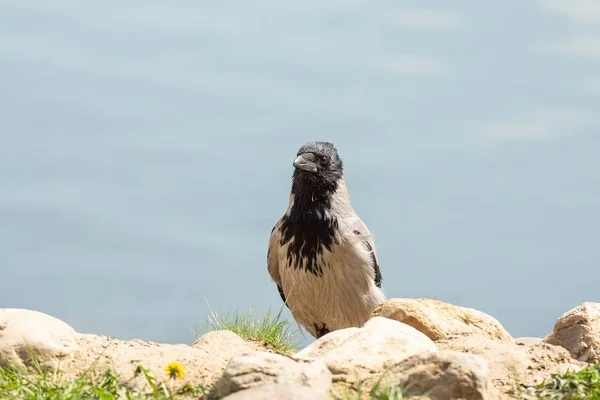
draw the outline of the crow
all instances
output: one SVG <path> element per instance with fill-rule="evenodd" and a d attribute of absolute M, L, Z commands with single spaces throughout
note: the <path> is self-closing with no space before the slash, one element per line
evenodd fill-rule
<path fill-rule="evenodd" d="M 381 288 L 382 280 L 378 258 L 371 233 L 352 207 L 343 172 L 342 160 L 333 144 L 328 142 L 310 142 L 301 146 L 293 163 L 294 169 L 288 206 L 284 215 L 276 223 L 271 231 L 267 254 L 267 269 L 279 292 L 281 298 L 289 309 L 296 322 L 316 338 L 338 329 L 362 326 L 369 318 L 372 311 L 386 299 Z"/>

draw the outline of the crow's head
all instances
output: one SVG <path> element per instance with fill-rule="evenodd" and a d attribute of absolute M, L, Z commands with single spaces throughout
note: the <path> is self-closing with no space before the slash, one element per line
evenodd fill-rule
<path fill-rule="evenodd" d="M 337 151 L 333 144 L 328 142 L 309 142 L 301 147 L 293 164 L 296 169 L 299 173 L 305 172 L 310 174 L 323 175 L 332 174 L 340 176 L 342 173 L 342 162 L 338 155 Z"/>
<path fill-rule="evenodd" d="M 336 149 L 332 143 L 326 142 L 309 142 L 302 146 L 299 150 L 293 165 L 295 169 L 293 176 L 294 184 L 292 189 L 303 191 L 327 193 L 331 193 L 335 191 L 338 181 L 343 177 L 343 170 L 342 161 L 339 157 Z"/>

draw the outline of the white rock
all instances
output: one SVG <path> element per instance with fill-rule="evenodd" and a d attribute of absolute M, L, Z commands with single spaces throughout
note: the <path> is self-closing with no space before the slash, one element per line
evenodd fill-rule
<path fill-rule="evenodd" d="M 547 343 L 561 346 L 568 350 L 573 358 L 583 362 L 594 363 L 600 362 L 600 303 L 586 302 L 563 314 L 556 322 L 553 331 L 543 340 Z"/>
<path fill-rule="evenodd" d="M 237 335 L 228 331 L 216 331 L 205 334 L 191 346 L 184 344 L 163 344 L 135 339 L 126 341 L 90 334 L 81 334 L 79 338 L 79 350 L 75 352 L 74 360 L 63 367 L 63 374 L 65 378 L 75 378 L 80 376 L 85 372 L 91 376 L 96 377 L 102 374 L 106 368 L 112 369 L 119 377 L 120 383 L 137 390 L 148 390 L 149 386 L 143 375 L 135 373 L 138 365 L 145 368 L 160 382 L 166 382 L 168 378 L 164 370 L 169 363 L 176 362 L 182 365 L 186 371 L 184 379 L 175 381 L 174 389 L 178 389 L 187 383 L 210 387 L 218 380 L 226 366 L 232 357 L 257 351 L 257 347 L 243 340 Z M 88 371 L 92 366 L 94 370 Z"/>
<path fill-rule="evenodd" d="M 322 360 L 333 374 L 334 381 L 341 380 L 348 382 L 354 382 L 369 374 L 382 371 L 386 366 L 397 363 L 415 354 L 427 351 L 437 351 L 437 347 L 428 337 L 411 326 L 384 317 L 374 317 L 368 321 L 361 328 L 348 328 L 334 331 L 323 336 L 295 355 L 299 357 L 312 357 Z"/>
<path fill-rule="evenodd" d="M 77 348 L 77 333 L 66 323 L 56 318 L 41 312 L 23 309 L 0 309 L 0 366 L 7 366 L 12 365 L 19 368 L 34 368 L 35 364 L 32 358 L 32 352 L 35 357 L 35 361 L 38 365 L 51 371 L 59 367 L 62 362 L 66 362 Z"/>
<path fill-rule="evenodd" d="M 436 351 L 416 354 L 403 361 L 392 369 L 391 374 L 386 374 L 382 380 L 383 386 L 393 384 L 403 387 L 410 395 L 427 395 L 434 398 L 447 399 L 482 400 L 491 398 L 491 390 L 493 390 L 489 374 L 488 362 L 482 356 L 451 351 Z"/>
<path fill-rule="evenodd" d="M 209 395 L 208 399 L 220 399 L 230 394 L 243 390 L 270 383 L 291 384 L 297 384 L 314 389 L 322 393 L 327 393 L 331 387 L 332 380 L 331 374 L 323 363 L 317 360 L 303 359 L 298 359 L 268 352 L 258 352 L 233 358 L 227 365 L 223 374 L 212 389 Z"/>
<path fill-rule="evenodd" d="M 484 358 L 489 366 L 489 375 L 494 385 L 499 391 L 513 396 L 516 387 L 522 386 L 533 387 L 542 381 L 550 379 L 551 374 L 558 373 L 563 373 L 568 369 L 577 370 L 581 368 L 564 348 L 544 343 L 540 339 L 530 338 L 519 339 L 512 343 L 505 343 L 482 336 L 457 336 L 451 340 L 435 342 L 441 351 L 450 350 L 478 355 Z"/>
<path fill-rule="evenodd" d="M 475 309 L 458 306 L 436 300 L 422 298 L 418 299 L 393 298 L 385 301 L 374 310 L 373 315 L 393 319 L 407 324 L 422 332 L 434 341 L 442 340 L 456 336 L 469 336 L 474 335 L 486 337 L 493 340 L 509 343 L 513 343 L 513 338 L 496 319 L 489 315 Z"/>
<path fill-rule="evenodd" d="M 210 331 L 197 338 L 192 345 L 192 347 L 204 349 L 212 354 L 220 356 L 228 361 L 233 357 L 254 352 L 259 350 L 259 348 L 251 343 L 246 341 L 234 332 L 226 330 L 217 330 L 215 331 Z"/>

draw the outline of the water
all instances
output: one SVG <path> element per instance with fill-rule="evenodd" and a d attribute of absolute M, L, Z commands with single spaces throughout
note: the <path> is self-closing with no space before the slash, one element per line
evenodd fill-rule
<path fill-rule="evenodd" d="M 280 309 L 279 295 L 266 270 L 266 251 L 270 229 L 286 208 L 295 153 L 306 140 L 332 140 L 341 152 L 353 205 L 375 236 L 387 297 L 429 297 L 482 310 L 495 316 L 515 336 L 544 336 L 560 314 L 584 301 L 598 301 L 600 202 L 597 123 L 569 110 L 585 112 L 597 108 L 599 99 L 577 93 L 574 75 L 594 72 L 591 63 L 560 60 L 550 64 L 521 45 L 523 37 L 533 39 L 530 24 L 542 32 L 559 34 L 567 29 L 531 7 L 523 12 L 506 33 L 501 15 L 512 15 L 508 3 L 493 10 L 474 5 L 438 6 L 461 17 L 459 28 L 449 31 L 402 29 L 385 19 L 388 14 L 411 3 L 384 3 L 370 8 L 361 2 L 306 2 L 289 6 L 270 0 L 254 6 L 238 1 L 209 6 L 189 2 L 171 6 L 152 1 L 126 6 L 116 2 L 80 6 L 78 2 L 60 1 L 49 6 L 18 0 L 0 3 L 0 306 L 36 309 L 63 319 L 78 331 L 154 341 L 191 343 L 211 307 L 219 311 Z M 511 140 L 485 136 L 489 124 L 532 116 L 548 123 L 534 126 L 542 138 Z M 396 56 L 404 52 L 440 60 L 444 68 Z M 558 82 L 553 77 L 567 68 L 574 73 Z M 510 60 L 517 56 L 522 62 L 516 70 Z"/>

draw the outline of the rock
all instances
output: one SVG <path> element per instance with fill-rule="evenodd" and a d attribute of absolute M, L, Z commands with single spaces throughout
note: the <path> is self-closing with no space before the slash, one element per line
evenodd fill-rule
<path fill-rule="evenodd" d="M 299 385 L 314 389 L 320 393 L 326 393 L 330 390 L 332 381 L 331 373 L 321 361 L 311 359 L 291 357 L 265 352 L 257 352 L 252 354 L 236 357 L 229 362 L 223 374 L 211 390 L 208 399 L 220 399 L 227 395 L 258 386 L 273 383 L 288 385 Z"/>
<path fill-rule="evenodd" d="M 11 365 L 24 369 L 35 369 L 32 353 L 35 357 L 35 362 L 41 367 L 50 371 L 54 371 L 63 363 L 67 362 L 77 348 L 77 333 L 66 323 L 56 318 L 41 312 L 22 309 L 0 309 L 0 366 L 5 367 Z"/>
<path fill-rule="evenodd" d="M 248 347 L 277 354 L 293 355 L 294 351 L 290 350 L 285 353 L 283 353 L 270 344 L 263 340 L 243 339 L 240 336 L 233 332 L 228 330 L 218 330 L 214 331 L 210 331 L 197 338 L 192 345 L 194 347 L 212 348 L 212 352 L 220 354 L 227 358 L 231 358 L 241 354 L 235 349 L 238 347 Z M 227 357 L 227 353 L 231 355 Z"/>
<path fill-rule="evenodd" d="M 550 377 L 554 373 L 563 373 L 568 369 L 579 370 L 583 365 L 570 357 L 569 352 L 560 347 L 543 343 L 541 339 L 526 338 L 512 343 L 504 343 L 481 336 L 459 336 L 450 340 L 435 342 L 441 350 L 452 350 L 481 356 L 488 362 L 490 378 L 494 387 L 503 393 L 504 398 L 518 395 L 518 391 L 521 386 L 531 387 Z"/>
<path fill-rule="evenodd" d="M 380 383 L 381 387 L 399 386 L 405 390 L 404 394 L 408 396 L 421 396 L 426 395 L 432 398 L 447 399 L 481 400 L 491 398 L 492 385 L 490 380 L 488 363 L 482 356 L 451 351 L 437 351 L 435 352 L 425 352 L 414 355 L 402 361 L 391 368 L 389 372 L 385 373 Z"/>
<path fill-rule="evenodd" d="M 139 365 L 145 368 L 160 382 L 167 382 L 167 376 L 164 369 L 170 362 L 178 362 L 186 369 L 186 375 L 184 379 L 175 381 L 175 390 L 189 382 L 194 385 L 212 386 L 218 379 L 232 357 L 255 352 L 259 349 L 243 340 L 238 336 L 228 331 L 210 332 L 206 338 L 197 340 L 194 347 L 183 344 L 162 344 L 135 339 L 128 341 L 114 339 L 104 336 L 85 334 L 80 335 L 79 342 L 79 349 L 75 354 L 74 360 L 70 363 L 61 368 L 66 378 L 77 377 L 93 365 L 92 376 L 100 376 L 108 367 L 118 374 L 120 383 L 138 390 L 149 389 L 144 375 L 136 374 L 136 370 Z"/>
<path fill-rule="evenodd" d="M 244 354 L 250 353 L 258 350 L 258 347 L 246 341 L 234 332 L 226 330 L 218 330 L 214 331 L 210 331 L 197 338 L 192 345 L 192 347 L 197 348 L 204 349 L 208 351 L 212 354 L 218 355 L 222 358 L 229 360 L 234 357 Z"/>
<path fill-rule="evenodd" d="M 208 399 L 324 399 L 330 396 L 340 399 L 355 398 L 355 394 L 369 392 L 375 385 L 401 387 L 409 391 L 404 395 L 413 400 L 449 398 L 476 399 L 510 399 L 523 398 L 529 390 L 553 374 L 561 374 L 569 370 L 578 370 L 592 363 L 600 362 L 600 303 L 585 303 L 566 313 L 555 324 L 554 331 L 545 338 L 512 338 L 496 320 L 481 312 L 432 300 L 391 299 L 381 304 L 363 327 L 337 330 L 320 338 L 293 356 L 274 354 L 275 350 L 265 345 L 246 341 L 230 331 L 212 331 L 197 339 L 192 346 L 181 344 L 161 344 L 139 340 L 123 341 L 100 336 L 77 333 L 65 323 L 44 313 L 18 309 L 0 309 L 0 366 L 14 365 L 35 372 L 30 353 L 35 355 L 37 364 L 67 379 L 78 378 L 85 374 L 98 377 L 109 367 L 119 378 L 119 383 L 141 391 L 149 389 L 145 377 L 136 372 L 141 365 L 160 383 L 169 380 L 164 370 L 168 363 L 179 362 L 186 370 L 185 379 L 175 381 L 175 391 L 185 385 L 213 387 Z"/>
<path fill-rule="evenodd" d="M 563 314 L 557 321 L 552 332 L 543 340 L 547 343 L 561 346 L 568 350 L 573 358 L 583 362 L 594 363 L 600 362 L 600 303 L 586 302 Z"/>
<path fill-rule="evenodd" d="M 272 384 L 267 384 L 240 391 L 227 396 L 222 400 L 329 400 L 329 396 L 325 393 L 319 390 L 296 383 L 285 384 L 277 383 Z"/>
<path fill-rule="evenodd" d="M 433 341 L 443 340 L 455 336 L 461 336 L 480 335 L 496 341 L 509 343 L 513 341 L 511 336 L 498 321 L 489 315 L 477 310 L 453 305 L 440 301 L 422 298 L 416 299 L 392 298 L 382 303 L 374 310 L 373 315 L 392 319 L 410 325 L 426 335 Z"/>
<path fill-rule="evenodd" d="M 387 366 L 395 364 L 413 355 L 426 351 L 436 351 L 437 349 L 434 343 L 426 336 L 412 327 L 386 318 L 376 317 L 369 320 L 360 328 L 353 327 L 334 331 L 323 336 L 296 354 L 299 357 L 313 357 L 322 360 L 327 366 L 333 375 L 333 380 L 336 385 L 336 397 L 344 397 L 343 391 L 349 388 L 353 389 L 357 384 L 362 382 L 376 374 L 380 374 Z"/>

